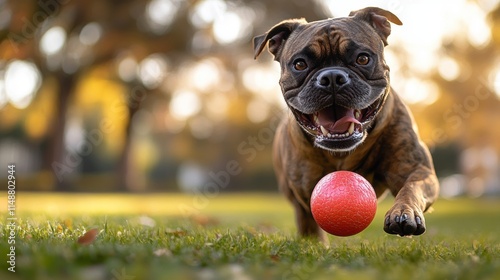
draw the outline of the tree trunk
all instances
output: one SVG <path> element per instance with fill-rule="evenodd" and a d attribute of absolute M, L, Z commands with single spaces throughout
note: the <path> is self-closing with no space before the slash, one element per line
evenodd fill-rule
<path fill-rule="evenodd" d="M 75 171 L 75 162 L 67 159 L 66 156 L 66 151 L 64 143 L 64 137 L 66 125 L 66 115 L 70 99 L 74 92 L 76 80 L 76 76 L 72 75 L 61 74 L 57 77 L 59 82 L 58 95 L 59 99 L 56 108 L 55 118 L 52 129 L 52 134 L 49 139 L 45 167 L 51 170 L 55 176 L 55 191 L 71 191 L 72 189 L 71 184 L 70 186 L 68 175 Z"/>
<path fill-rule="evenodd" d="M 146 98 L 147 94 L 146 90 L 140 85 L 130 86 L 130 94 L 128 97 L 127 103 L 129 115 L 125 128 L 125 141 L 122 153 L 117 166 L 117 190 L 122 191 L 130 191 L 138 188 L 137 184 L 140 184 L 139 174 L 137 174 L 137 170 L 133 163 L 132 152 L 132 120 L 136 112 L 139 111 L 142 101 Z"/>

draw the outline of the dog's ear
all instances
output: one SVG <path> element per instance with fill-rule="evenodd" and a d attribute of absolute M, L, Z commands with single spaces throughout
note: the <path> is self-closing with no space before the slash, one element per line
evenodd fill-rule
<path fill-rule="evenodd" d="M 279 23 L 273 27 L 267 32 L 259 36 L 254 37 L 253 41 L 254 53 L 254 59 L 256 59 L 262 51 L 268 42 L 268 48 L 270 53 L 274 55 L 276 61 L 279 56 L 280 50 L 281 50 L 285 41 L 294 30 L 299 26 L 306 23 L 305 19 L 291 19 L 283 21 Z"/>
<path fill-rule="evenodd" d="M 349 16 L 366 21 L 374 28 L 381 38 L 385 46 L 387 46 L 387 39 L 391 32 L 391 27 L 389 22 L 399 25 L 403 25 L 401 21 L 397 16 L 390 12 L 386 10 L 380 8 L 374 7 L 368 7 L 363 9 L 351 12 Z"/>

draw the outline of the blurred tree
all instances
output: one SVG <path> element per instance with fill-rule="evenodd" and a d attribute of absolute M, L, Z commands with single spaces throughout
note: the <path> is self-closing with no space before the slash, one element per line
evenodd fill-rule
<path fill-rule="evenodd" d="M 52 97 L 47 91 L 54 92 L 55 104 L 49 132 L 45 133 L 46 151 L 43 168 L 52 172 L 56 179 L 57 190 L 68 191 L 75 188 L 67 174 L 75 170 L 75 163 L 86 158 L 66 146 L 74 129 L 74 115 L 85 118 L 82 130 L 90 137 L 93 129 L 109 142 L 108 150 L 116 150 L 119 156 L 112 162 L 117 174 L 115 190 L 141 189 L 141 178 L 146 169 L 136 167 L 156 157 L 170 168 L 183 162 L 195 162 L 210 170 L 222 170 L 228 161 L 237 158 L 250 173 L 267 178 L 272 171 L 269 144 L 259 146 L 254 155 L 242 153 L 237 148 L 268 129 L 270 119 L 276 117 L 281 96 L 276 87 L 275 66 L 268 57 L 257 62 L 253 61 L 251 41 L 253 36 L 266 32 L 272 26 L 283 19 L 305 17 L 309 22 L 329 16 L 323 4 L 335 1 L 265 0 L 36 0 L 0 1 L 0 77 L 6 65 L 16 60 L 33 62 L 41 74 L 40 99 L 34 101 L 45 104 Z M 424 139 L 435 146 L 459 141 L 465 146 L 487 138 L 500 139 L 498 100 L 489 85 L 491 72 L 495 70 L 500 42 L 499 13 L 498 8 L 491 12 L 492 40 L 480 49 L 463 40 L 463 34 L 445 44 L 440 53 L 458 63 L 461 73 L 458 78 L 450 79 L 449 70 L 435 69 L 418 78 L 433 80 L 440 97 L 431 105 L 412 105 Z M 391 45 L 396 55 L 400 55 L 401 72 L 412 72 L 412 65 L 408 65 L 406 49 Z M 11 124 L 25 117 L 17 111 L 11 114 L 4 113 L 3 122 Z M 478 92 L 491 95 L 476 106 L 471 97 Z M 474 108 L 474 113 L 463 117 L 457 106 Z M 171 176 L 175 171 L 154 167 L 155 176 L 163 172 Z M 93 163 L 106 156 L 93 152 Z M 101 110 L 91 110 L 99 101 L 103 104 Z M 42 119 L 43 110 L 37 110 L 35 115 Z M 146 147 L 155 142 L 153 153 Z M 112 133 L 113 128 L 121 133 Z"/>
<path fill-rule="evenodd" d="M 441 57 L 448 57 L 458 65 L 458 74 L 456 78 L 451 79 L 447 75 L 454 70 L 442 65 L 441 72 L 438 68 L 428 76 L 438 85 L 442 97 L 437 102 L 424 108 L 421 119 L 427 122 L 433 122 L 433 133 L 429 133 L 426 140 L 434 145 L 445 145 L 450 141 L 455 141 L 465 148 L 478 145 L 492 145 L 500 153 L 500 142 L 494 139 L 500 139 L 500 101 L 499 94 L 495 92 L 493 77 L 500 72 L 497 58 L 500 51 L 499 29 L 500 21 L 500 7 L 498 6 L 488 15 L 488 19 L 491 23 L 491 39 L 485 44 L 477 46 L 465 38 L 457 36 L 441 47 Z"/>
<path fill-rule="evenodd" d="M 65 149 L 65 134 L 67 130 L 68 111 L 71 107 L 71 101 L 82 76 L 97 67 L 105 67 L 111 73 L 108 77 L 126 85 L 128 89 L 125 97 L 127 106 L 125 132 L 125 140 L 117 169 L 119 175 L 118 190 L 130 189 L 135 182 L 128 181 L 135 169 L 131 163 L 131 151 L 132 118 L 140 110 L 142 101 L 153 91 L 170 93 L 172 86 L 164 85 L 165 71 L 170 67 L 207 56 L 218 57 L 223 64 L 221 69 L 237 74 L 242 50 L 236 46 L 244 46 L 245 57 L 252 51 L 249 44 L 252 33 L 251 27 L 257 19 L 264 19 L 257 29 L 260 33 L 276 23 L 276 19 L 285 19 L 291 17 L 306 17 L 312 21 L 322 17 L 319 9 L 303 9 L 308 5 L 302 1 L 200 1 L 150 0 L 104 1 L 64 0 L 24 1 L 8 1 L 3 3 L 4 13 L 11 20 L 0 32 L 2 58 L 5 62 L 14 59 L 33 61 L 42 74 L 42 81 L 54 79 L 57 83 L 55 87 L 57 103 L 50 131 L 47 135 L 48 145 L 43 167 L 56 173 L 57 190 L 68 191 L 71 187 L 65 175 L 73 169 L 68 166 L 68 161 L 71 156 Z M 235 24 L 248 20 L 250 29 L 245 29 L 246 35 L 235 34 L 237 40 L 222 38 L 221 32 L 236 32 L 223 29 L 231 21 L 217 23 L 215 16 L 225 16 L 229 21 L 233 14 L 242 17 Z M 242 85 L 235 84 L 241 92 Z M 213 30 L 222 27 L 222 31 Z"/>

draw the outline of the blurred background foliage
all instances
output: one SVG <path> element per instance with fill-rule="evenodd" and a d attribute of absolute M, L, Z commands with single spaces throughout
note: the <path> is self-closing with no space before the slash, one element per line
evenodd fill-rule
<path fill-rule="evenodd" d="M 404 26 L 394 26 L 386 52 L 386 59 L 391 68 L 391 83 L 413 111 L 423 140 L 430 146 L 443 187 L 443 196 L 498 194 L 500 190 L 499 166 L 500 144 L 500 8 L 498 0 L 392 1 L 282 0 L 39 0 L 0 0 L 0 166 L 16 163 L 19 190 L 74 191 L 194 191 L 215 181 L 221 190 L 276 190 L 271 161 L 271 139 L 277 119 L 286 111 L 278 85 L 279 66 L 267 52 L 254 61 L 251 39 L 283 19 L 303 17 L 310 21 L 330 17 L 347 16 L 350 11 L 369 6 L 377 6 L 390 10 L 402 19 Z"/>

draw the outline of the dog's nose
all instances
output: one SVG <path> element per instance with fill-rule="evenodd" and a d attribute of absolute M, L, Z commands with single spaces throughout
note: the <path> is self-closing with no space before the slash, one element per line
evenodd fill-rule
<path fill-rule="evenodd" d="M 318 75 L 317 80 L 317 84 L 319 87 L 331 89 L 335 89 L 349 83 L 350 81 L 349 75 L 345 71 L 338 69 L 330 69 L 328 70 L 323 71 Z"/>

